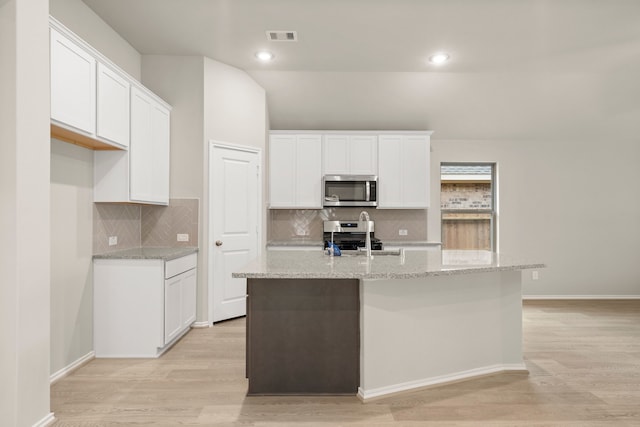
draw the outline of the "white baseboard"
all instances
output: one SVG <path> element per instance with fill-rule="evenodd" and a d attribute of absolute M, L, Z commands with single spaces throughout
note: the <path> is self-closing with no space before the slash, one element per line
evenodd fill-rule
<path fill-rule="evenodd" d="M 359 387 L 357 396 L 364 402 L 369 401 L 376 398 L 385 397 L 403 392 L 411 391 L 454 383 L 488 375 L 505 372 L 528 372 L 527 366 L 524 363 L 520 364 L 511 364 L 497 365 L 469 370 L 441 376 L 427 378 L 388 386 L 371 389 L 366 391 Z"/>
<path fill-rule="evenodd" d="M 640 299 L 640 295 L 523 295 L 523 300 L 631 300 Z"/>
<path fill-rule="evenodd" d="M 55 417 L 53 412 L 51 412 L 43 418 L 33 425 L 33 427 L 47 427 L 51 425 L 55 422 Z"/>
<path fill-rule="evenodd" d="M 87 363 L 91 360 L 95 358 L 95 353 L 96 352 L 92 351 L 73 362 L 67 366 L 54 373 L 50 375 L 50 384 L 52 384 L 68 375 L 75 370 Z"/>
<path fill-rule="evenodd" d="M 207 321 L 203 321 L 199 322 L 194 322 L 191 326 L 191 328 L 207 328 L 211 327 L 211 323 Z"/>

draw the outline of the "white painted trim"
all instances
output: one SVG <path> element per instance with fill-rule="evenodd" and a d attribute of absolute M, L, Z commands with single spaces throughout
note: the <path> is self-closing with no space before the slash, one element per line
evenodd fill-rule
<path fill-rule="evenodd" d="M 265 178 L 264 174 L 266 168 L 263 161 L 263 152 L 260 147 L 250 146 L 225 142 L 211 139 L 209 140 L 207 170 L 208 199 L 207 214 L 208 235 L 207 240 L 206 260 L 208 268 L 207 276 L 207 288 L 208 292 L 207 303 L 207 312 L 209 321 L 209 325 L 213 325 L 213 287 L 214 253 L 209 249 L 213 247 L 215 239 L 214 237 L 215 233 L 213 221 L 213 211 L 212 206 L 213 202 L 212 191 L 213 193 L 212 178 L 213 148 L 217 147 L 256 154 L 260 172 L 258 178 L 258 203 L 259 215 L 257 227 L 258 229 L 258 237 L 257 246 L 259 251 L 263 246 L 263 224 L 266 213 L 263 207 L 263 187 Z"/>
<path fill-rule="evenodd" d="M 523 300 L 633 300 L 640 299 L 640 295 L 523 295 Z"/>
<path fill-rule="evenodd" d="M 53 412 L 51 412 L 34 424 L 33 427 L 47 427 L 53 424 L 56 420 Z"/>
<path fill-rule="evenodd" d="M 59 380 L 65 377 L 74 371 L 95 358 L 95 351 L 90 351 L 90 352 L 68 365 L 64 367 L 56 372 L 50 375 L 50 384 L 53 384 Z"/>
<path fill-rule="evenodd" d="M 528 372 L 527 366 L 523 363 L 521 364 L 513 364 L 495 365 L 482 368 L 478 368 L 451 374 L 428 378 L 382 387 L 372 389 L 366 391 L 359 387 L 357 396 L 364 402 L 372 399 L 403 392 L 412 391 L 422 388 L 444 385 L 502 372 Z"/>
<path fill-rule="evenodd" d="M 207 328 L 211 327 L 211 323 L 208 321 L 203 321 L 199 322 L 194 322 L 191 326 L 191 328 L 197 329 L 202 328 Z"/>

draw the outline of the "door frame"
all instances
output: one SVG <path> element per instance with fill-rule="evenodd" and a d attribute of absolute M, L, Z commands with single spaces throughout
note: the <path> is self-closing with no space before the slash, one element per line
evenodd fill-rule
<path fill-rule="evenodd" d="M 214 224 L 213 217 L 213 176 L 214 148 L 220 148 L 251 153 L 257 155 L 258 165 L 259 170 L 258 177 L 258 187 L 257 191 L 258 197 L 258 224 L 257 243 L 258 253 L 261 250 L 263 237 L 263 214 L 262 210 L 263 204 L 263 177 L 262 150 L 260 147 L 249 146 L 216 140 L 209 140 L 208 167 L 208 178 L 207 182 L 208 186 L 208 217 L 207 258 L 207 317 L 209 326 L 213 324 L 213 308 L 214 304 L 213 299 L 214 275 L 214 252 L 212 248 L 215 243 L 216 224 Z"/>

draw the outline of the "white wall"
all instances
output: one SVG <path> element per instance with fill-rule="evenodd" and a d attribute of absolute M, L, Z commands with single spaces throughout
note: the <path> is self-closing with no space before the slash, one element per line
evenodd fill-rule
<path fill-rule="evenodd" d="M 51 139 L 51 285 L 51 373 L 53 374 L 93 351 L 92 281 L 93 173 L 93 152 L 82 147 Z"/>
<path fill-rule="evenodd" d="M 57 141 L 51 139 L 51 217 L 52 236 L 50 249 L 52 262 L 51 283 L 51 355 L 50 374 L 55 373 L 70 365 L 93 350 L 92 275 L 93 197 L 93 151 Z M 140 78 L 141 55 L 80 0 L 51 0 L 51 15 L 69 28 L 135 78 Z"/>
<path fill-rule="evenodd" d="M 0 197 L 2 201 L 0 209 L 0 231 L 3 243 L 0 247 L 0 270 L 4 279 L 0 291 L 0 343 L 0 419 L 3 425 L 28 426 L 50 418 L 49 403 L 49 277 L 50 268 L 49 255 L 50 228 L 49 223 L 49 71 L 48 0 L 10 0 L 0 3 Z"/>
<path fill-rule="evenodd" d="M 523 274 L 524 295 L 576 295 L 580 296 L 601 295 L 640 295 L 640 271 L 637 266 L 640 249 L 640 196 L 637 186 L 640 181 L 640 142 L 633 140 L 617 140 L 611 138 L 606 140 L 562 141 L 486 141 L 432 140 L 432 179 L 434 183 L 429 214 L 428 235 L 432 238 L 440 237 L 439 186 L 439 166 L 441 162 L 498 162 L 499 250 L 546 263 L 549 267 L 540 271 L 540 279 L 532 282 L 530 271 Z"/>
<path fill-rule="evenodd" d="M 257 147 L 264 149 L 266 145 L 265 129 L 266 125 L 266 97 L 264 89 L 260 86 L 244 71 L 205 57 L 204 65 L 205 83 L 205 129 L 205 140 L 213 139 Z"/>
<path fill-rule="evenodd" d="M 84 3 L 80 0 L 50 0 L 50 13 L 72 31 L 136 79 L 140 81 L 141 71 L 141 54 L 136 50 L 97 15 Z"/>

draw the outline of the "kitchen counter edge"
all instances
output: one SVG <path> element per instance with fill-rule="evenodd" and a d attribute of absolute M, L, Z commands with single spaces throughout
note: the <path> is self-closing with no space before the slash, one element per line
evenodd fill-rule
<path fill-rule="evenodd" d="M 93 259 L 127 259 L 131 260 L 140 259 L 160 259 L 166 261 L 168 261 L 186 256 L 195 253 L 199 251 L 198 247 L 137 247 L 93 255 Z"/>

